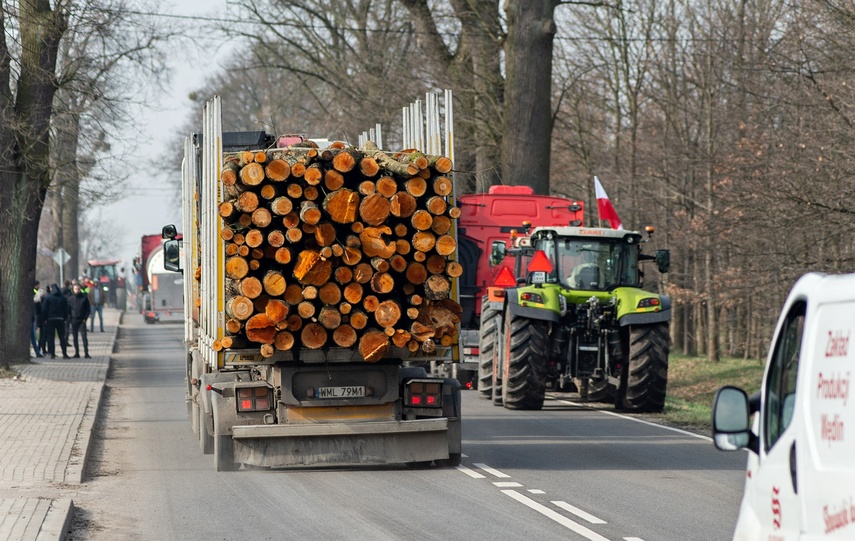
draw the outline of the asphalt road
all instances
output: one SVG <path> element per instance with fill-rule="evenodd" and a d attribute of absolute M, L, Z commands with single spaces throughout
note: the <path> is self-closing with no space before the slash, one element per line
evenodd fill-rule
<path fill-rule="evenodd" d="M 247 539 L 424 540 L 481 539 L 676 541 L 731 539 L 742 490 L 746 455 L 718 453 L 707 439 L 616 415 L 609 409 L 598 411 L 555 397 L 539 412 L 507 411 L 479 398 L 474 391 L 464 392 L 464 459 L 459 469 L 389 467 L 362 469 L 309 469 L 216 473 L 211 455 L 202 455 L 188 419 L 183 387 L 183 328 L 178 325 L 144 325 L 141 315 L 127 314 L 121 329 L 86 484 L 75 499 L 76 512 L 71 540 L 176 540 Z"/>

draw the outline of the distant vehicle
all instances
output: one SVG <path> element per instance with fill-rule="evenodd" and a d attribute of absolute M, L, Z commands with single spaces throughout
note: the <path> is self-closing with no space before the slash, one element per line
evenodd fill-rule
<path fill-rule="evenodd" d="M 717 392 L 713 409 L 713 435 L 716 448 L 727 451 L 749 449 L 745 488 L 734 536 L 738 540 L 773 539 L 855 539 L 855 437 L 850 433 L 855 424 L 855 403 L 850 392 L 855 363 L 855 347 L 850 348 L 855 330 L 855 274 L 832 276 L 810 273 L 797 281 L 785 302 L 774 333 L 760 393 L 750 398 L 742 389 L 726 385 Z"/>
<path fill-rule="evenodd" d="M 178 322 L 184 320 L 184 278 L 181 273 L 166 270 L 164 266 L 163 240 L 160 235 L 146 235 L 142 236 L 140 256 L 135 259 L 134 266 L 141 304 L 140 308 L 146 322 L 151 324 L 161 321 L 174 321 Z"/>
<path fill-rule="evenodd" d="M 127 302 L 126 282 L 123 275 L 124 268 L 117 269 L 117 265 L 121 263 L 121 260 L 89 260 L 87 268 L 86 275 L 99 284 L 102 290 L 105 294 L 105 298 L 108 306 L 121 310 L 125 310 Z"/>

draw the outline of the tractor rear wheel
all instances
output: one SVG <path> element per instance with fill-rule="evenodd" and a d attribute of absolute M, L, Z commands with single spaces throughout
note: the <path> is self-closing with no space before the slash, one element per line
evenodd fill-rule
<path fill-rule="evenodd" d="M 629 346 L 629 361 L 627 369 L 625 393 L 623 397 L 623 409 L 633 412 L 660 412 L 664 409 L 667 383 L 669 345 L 669 334 L 668 323 L 658 323 L 650 325 L 637 326 L 630 329 Z"/>
<path fill-rule="evenodd" d="M 478 389 L 478 396 L 485 399 L 491 399 L 492 395 L 493 375 L 493 370 L 498 352 L 496 345 L 496 339 L 498 335 L 498 327 L 500 320 L 500 311 L 490 308 L 486 295 L 482 300 L 480 322 L 479 366 Z"/>
<path fill-rule="evenodd" d="M 542 409 L 546 387 L 546 368 L 549 357 L 549 348 L 548 335 L 549 325 L 547 321 L 531 319 L 513 314 L 508 310 L 505 315 L 504 337 L 505 347 L 502 375 L 502 399 L 504 407 L 508 409 L 533 410 Z"/>

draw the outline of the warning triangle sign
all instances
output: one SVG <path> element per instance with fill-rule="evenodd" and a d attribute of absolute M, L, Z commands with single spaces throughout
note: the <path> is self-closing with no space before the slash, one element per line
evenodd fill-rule
<path fill-rule="evenodd" d="M 551 273 L 553 270 L 553 265 L 543 250 L 538 250 L 534 255 L 528 266 L 528 272 L 542 272 Z"/>
<path fill-rule="evenodd" d="M 512 273 L 508 267 L 503 267 L 493 284 L 498 287 L 516 287 L 516 281 Z"/>

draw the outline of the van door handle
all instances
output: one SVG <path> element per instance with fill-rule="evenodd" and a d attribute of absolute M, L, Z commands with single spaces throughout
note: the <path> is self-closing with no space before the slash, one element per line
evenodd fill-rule
<path fill-rule="evenodd" d="M 797 478 L 796 463 L 796 444 L 794 441 L 790 449 L 789 458 L 789 462 L 791 478 L 793 489 L 795 494 L 798 494 Z"/>

